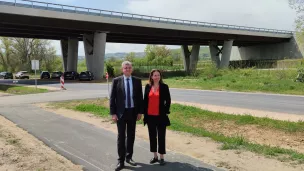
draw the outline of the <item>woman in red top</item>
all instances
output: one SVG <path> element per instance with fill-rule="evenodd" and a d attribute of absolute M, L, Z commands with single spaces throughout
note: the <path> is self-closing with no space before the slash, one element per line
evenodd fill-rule
<path fill-rule="evenodd" d="M 168 85 L 164 84 L 162 80 L 161 72 L 158 70 L 152 70 L 149 77 L 149 84 L 147 84 L 145 88 L 144 99 L 144 124 L 148 125 L 149 136 L 150 142 L 150 151 L 154 153 L 154 157 L 150 161 L 151 165 L 159 161 L 161 166 L 165 164 L 164 158 L 164 154 L 166 154 L 165 140 L 166 132 L 166 127 L 170 125 L 170 121 L 168 115 L 170 113 L 170 109 L 171 99 L 169 90 Z M 157 149 L 157 138 L 158 140 L 158 152 L 160 155 L 160 161 L 158 160 Z"/>

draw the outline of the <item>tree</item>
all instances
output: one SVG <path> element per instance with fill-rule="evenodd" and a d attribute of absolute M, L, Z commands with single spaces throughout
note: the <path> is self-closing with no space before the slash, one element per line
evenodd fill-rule
<path fill-rule="evenodd" d="M 132 62 L 134 61 L 135 57 L 135 53 L 134 52 L 130 52 L 130 54 L 129 52 L 125 58 L 125 60 Z"/>
<path fill-rule="evenodd" d="M 303 47 L 304 43 L 304 0 L 289 0 L 289 5 L 290 3 L 291 8 L 295 9 L 297 13 L 297 19 L 295 20 L 296 26 L 295 31 L 296 29 L 296 38 L 300 46 L 298 47 Z"/>
<path fill-rule="evenodd" d="M 17 60 L 14 55 L 13 46 L 12 48 L 13 43 L 14 42 L 10 39 L 6 37 L 1 37 L 0 40 L 0 65 L 2 66 L 3 70 L 8 71 L 14 72 L 15 70 L 14 66 L 17 64 Z"/>
<path fill-rule="evenodd" d="M 148 62 L 152 62 L 155 65 L 161 65 L 165 64 L 163 62 L 165 58 L 171 55 L 171 51 L 165 46 L 149 45 L 147 45 L 145 49 L 146 57 Z"/>
<path fill-rule="evenodd" d="M 148 61 L 153 61 L 155 58 L 156 57 L 155 50 L 156 45 L 147 45 L 145 49 L 145 51 L 146 57 Z"/>
<path fill-rule="evenodd" d="M 172 57 L 175 62 L 178 63 L 182 62 L 181 49 L 173 49 L 175 50 L 171 50 Z"/>
<path fill-rule="evenodd" d="M 46 40 L 35 39 L 19 38 L 10 38 L 0 37 L 0 66 L 5 70 L 13 72 L 17 70 L 24 70 L 31 71 L 31 60 L 35 59 L 40 61 L 41 66 L 41 70 L 46 70 L 50 71 L 57 70 L 62 70 L 62 61 L 60 57 L 56 56 L 56 50 L 51 46 L 50 41 Z"/>

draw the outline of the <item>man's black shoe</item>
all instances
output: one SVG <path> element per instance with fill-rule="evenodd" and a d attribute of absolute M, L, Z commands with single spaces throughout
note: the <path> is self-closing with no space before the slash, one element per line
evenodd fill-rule
<path fill-rule="evenodd" d="M 126 162 L 131 165 L 133 166 L 137 166 L 137 164 L 131 159 L 126 159 Z"/>
<path fill-rule="evenodd" d="M 124 167 L 124 163 L 118 163 L 116 168 L 115 171 L 119 171 L 123 169 Z"/>

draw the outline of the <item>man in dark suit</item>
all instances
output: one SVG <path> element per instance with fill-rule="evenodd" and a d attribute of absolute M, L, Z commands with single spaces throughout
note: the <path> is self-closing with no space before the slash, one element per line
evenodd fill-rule
<path fill-rule="evenodd" d="M 116 170 L 120 170 L 124 168 L 124 162 L 126 159 L 126 162 L 133 166 L 137 166 L 136 165 L 132 158 L 133 154 L 133 148 L 135 139 L 136 121 L 140 120 L 142 116 L 143 110 L 143 99 L 142 86 L 141 79 L 131 76 L 132 72 L 132 64 L 128 61 L 124 61 L 122 64 L 122 68 L 123 76 L 118 77 L 112 80 L 112 85 L 110 99 L 110 113 L 112 116 L 112 120 L 117 123 L 118 135 L 117 145 L 118 151 L 119 161 L 117 165 Z M 127 143 L 125 146 L 126 136 L 125 131 L 127 130 Z"/>

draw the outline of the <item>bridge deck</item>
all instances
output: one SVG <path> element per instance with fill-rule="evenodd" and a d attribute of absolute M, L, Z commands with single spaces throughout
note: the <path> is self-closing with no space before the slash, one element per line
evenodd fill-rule
<path fill-rule="evenodd" d="M 292 37 L 292 32 L 283 30 L 279 30 L 249 27 L 228 25 L 166 18 L 125 13 L 110 11 L 86 8 L 33 1 L 12 1 L 14 2 L 0 1 L 0 35 L 5 36 L 42 38 L 49 39 L 63 39 L 69 37 L 78 37 L 81 41 L 83 33 L 91 33 L 97 30 L 106 32 L 108 33 L 107 42 L 127 43 L 162 44 L 190 44 L 197 43 L 202 45 L 207 44 L 211 40 L 218 40 L 220 45 L 224 40 L 231 39 L 235 39 L 235 45 L 248 45 L 266 43 L 273 43 L 287 41 Z"/>

